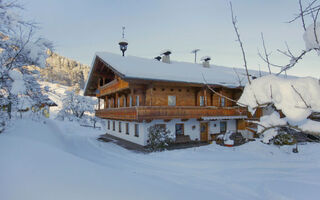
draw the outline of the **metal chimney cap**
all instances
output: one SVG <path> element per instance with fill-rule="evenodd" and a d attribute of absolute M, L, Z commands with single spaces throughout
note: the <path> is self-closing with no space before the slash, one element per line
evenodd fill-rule
<path fill-rule="evenodd" d="M 201 61 L 210 61 L 211 59 L 211 57 L 207 56 L 205 56 L 201 58 Z"/>
<path fill-rule="evenodd" d="M 162 51 L 161 50 L 160 55 L 169 55 L 173 52 L 170 51 L 172 50 L 166 49 Z"/>

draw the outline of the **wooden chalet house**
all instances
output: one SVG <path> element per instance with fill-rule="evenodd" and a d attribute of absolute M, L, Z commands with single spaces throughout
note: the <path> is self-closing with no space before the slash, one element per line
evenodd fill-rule
<path fill-rule="evenodd" d="M 140 58 L 129 56 L 124 57 L 110 53 L 98 52 L 94 58 L 88 80 L 85 88 L 84 95 L 89 96 L 96 96 L 99 100 L 99 105 L 96 116 L 107 120 L 107 133 L 120 138 L 143 146 L 147 145 L 148 135 L 148 127 L 155 125 L 164 126 L 172 132 L 176 134 L 176 139 L 182 138 L 186 138 L 192 141 L 209 141 L 215 134 L 224 133 L 229 130 L 234 131 L 245 132 L 245 120 L 247 117 L 247 110 L 238 106 L 234 103 L 225 98 L 221 97 L 208 89 L 207 84 L 215 91 L 233 99 L 238 99 L 242 91 L 236 74 L 232 68 L 209 65 L 209 58 L 204 59 L 204 65 L 170 61 L 170 53 L 163 55 L 162 60 Z"/>

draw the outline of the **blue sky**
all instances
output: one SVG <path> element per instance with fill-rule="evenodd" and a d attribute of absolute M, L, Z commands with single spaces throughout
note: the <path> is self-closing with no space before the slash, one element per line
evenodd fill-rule
<path fill-rule="evenodd" d="M 162 49 L 172 49 L 172 59 L 182 61 L 193 62 L 194 56 L 189 52 L 196 47 L 200 49 L 198 58 L 206 55 L 211 56 L 213 64 L 234 67 L 242 67 L 243 63 L 239 46 L 235 41 L 236 37 L 231 22 L 229 1 L 223 0 L 122 0 L 93 0 L 89 1 L 77 0 L 21 0 L 26 9 L 22 15 L 39 23 L 41 27 L 39 34 L 54 42 L 55 48 L 58 53 L 86 64 L 90 64 L 95 51 L 106 51 L 120 54 L 118 42 L 121 37 L 121 27 L 126 26 L 126 37 L 129 42 L 127 54 L 149 58 L 157 56 Z M 277 53 L 276 49 L 285 49 L 285 40 L 295 53 L 299 53 L 304 47 L 302 36 L 303 32 L 299 22 L 289 24 L 285 22 L 291 19 L 298 10 L 297 0 L 232 0 L 234 11 L 238 19 L 238 25 L 247 55 L 250 69 L 258 69 L 267 70 L 266 65 L 257 55 L 257 48 L 262 49 L 260 35 L 263 31 L 268 50 L 272 51 L 271 60 L 277 63 L 284 64 L 288 62 L 287 58 Z M 320 77 L 320 71 L 318 67 L 319 57 L 313 52 L 288 73 L 294 75 Z"/>

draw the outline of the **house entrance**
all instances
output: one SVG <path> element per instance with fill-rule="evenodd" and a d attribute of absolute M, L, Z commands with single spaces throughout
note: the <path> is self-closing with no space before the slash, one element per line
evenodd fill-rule
<path fill-rule="evenodd" d="M 220 124 L 220 133 L 226 133 L 227 127 L 227 122 L 225 121 L 221 121 Z"/>
<path fill-rule="evenodd" d="M 208 123 L 206 122 L 202 123 L 200 123 L 200 141 L 208 141 Z"/>

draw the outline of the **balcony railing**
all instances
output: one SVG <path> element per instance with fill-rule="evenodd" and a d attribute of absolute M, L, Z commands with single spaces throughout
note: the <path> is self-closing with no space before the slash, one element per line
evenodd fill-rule
<path fill-rule="evenodd" d="M 167 120 L 180 118 L 178 119 L 185 119 L 206 117 L 221 116 L 247 116 L 247 111 L 245 108 L 237 107 L 210 107 L 188 106 L 142 106 L 140 107 L 127 107 L 115 108 L 96 110 L 96 116 L 102 118 L 110 119 L 127 120 L 131 120 L 138 121 L 145 120 L 162 119 Z"/>
<path fill-rule="evenodd" d="M 114 80 L 109 83 L 105 85 L 104 85 L 98 89 L 97 95 L 98 97 L 102 96 L 119 91 L 125 89 L 129 88 L 129 83 L 125 81 L 121 80 Z"/>

